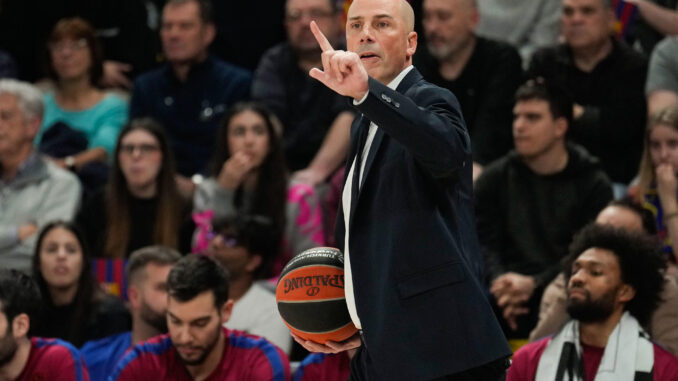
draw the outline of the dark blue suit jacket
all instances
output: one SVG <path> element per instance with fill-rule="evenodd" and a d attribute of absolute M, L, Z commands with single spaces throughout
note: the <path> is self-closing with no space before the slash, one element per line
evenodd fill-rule
<path fill-rule="evenodd" d="M 356 117 L 351 132 L 351 147 L 346 174 L 356 154 L 358 131 L 369 126 L 371 120 L 379 127 L 366 160 L 362 187 L 354 205 L 349 228 L 350 259 L 357 310 L 363 327 L 365 346 L 379 380 L 426 380 L 459 372 L 511 355 L 504 336 L 478 281 L 480 262 L 472 207 L 472 163 L 470 141 L 457 100 L 451 92 L 424 81 L 418 70 L 412 69 L 394 91 L 370 77 L 369 96 L 357 107 L 362 116 Z M 335 238 L 341 247 L 344 242 L 344 216 L 340 207 Z"/>

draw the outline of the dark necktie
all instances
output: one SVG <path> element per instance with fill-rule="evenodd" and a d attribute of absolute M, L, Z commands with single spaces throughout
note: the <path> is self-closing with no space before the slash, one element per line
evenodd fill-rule
<path fill-rule="evenodd" d="M 370 123 L 362 123 L 359 128 L 356 154 L 354 164 L 354 170 L 352 178 L 350 219 L 353 217 L 355 207 L 357 203 L 360 187 L 362 157 L 368 134 Z"/>

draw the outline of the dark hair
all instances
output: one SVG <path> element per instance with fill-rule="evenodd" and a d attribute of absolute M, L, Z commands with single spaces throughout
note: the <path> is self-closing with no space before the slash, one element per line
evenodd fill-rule
<path fill-rule="evenodd" d="M 622 282 L 631 286 L 635 291 L 635 296 L 624 306 L 641 324 L 645 325 L 661 300 L 661 295 L 664 285 L 664 279 L 663 275 L 666 265 L 659 242 L 646 234 L 633 232 L 607 225 L 591 224 L 582 229 L 574 238 L 569 249 L 569 254 L 564 263 L 564 273 L 567 281 L 569 281 L 574 261 L 586 250 L 594 247 L 611 251 L 617 258 L 619 265 Z"/>
<path fill-rule="evenodd" d="M 181 259 L 181 254 L 176 250 L 160 245 L 154 245 L 141 248 L 131 253 L 125 268 L 126 275 L 129 283 L 133 283 L 139 271 L 145 268 L 150 263 L 161 265 L 172 265 Z"/>
<path fill-rule="evenodd" d="M 215 306 L 220 309 L 228 299 L 229 295 L 229 276 L 227 270 L 222 267 L 218 262 L 211 258 L 204 255 L 191 254 L 179 260 L 173 267 L 168 277 L 168 292 L 171 297 L 182 302 L 187 302 L 193 299 L 200 294 L 206 291 L 213 291 Z"/>
<path fill-rule="evenodd" d="M 236 246 L 242 247 L 246 249 L 249 255 L 257 254 L 261 257 L 262 261 L 258 268 L 254 272 L 254 279 L 263 279 L 271 276 L 271 268 L 274 259 L 279 250 L 277 246 L 274 228 L 271 219 L 265 216 L 249 215 L 237 215 L 239 216 L 219 219 L 215 219 L 212 224 L 214 232 L 226 235 L 236 240 Z"/>
<path fill-rule="evenodd" d="M 175 180 L 175 173 L 174 160 L 165 134 L 161 126 L 151 118 L 142 118 L 132 120 L 120 131 L 115 148 L 113 160 L 106 191 L 106 210 L 107 214 L 106 231 L 103 255 L 107 257 L 121 258 L 126 256 L 126 251 L 129 243 L 131 222 L 129 213 L 131 194 L 128 188 L 127 181 L 120 167 L 119 158 L 122 141 L 126 135 L 134 131 L 141 130 L 153 135 L 159 145 L 162 156 L 161 167 L 157 177 L 156 215 L 154 220 L 153 243 L 177 249 L 178 245 L 177 233 L 186 204 L 180 195 Z"/>
<path fill-rule="evenodd" d="M 608 206 L 615 206 L 619 207 L 624 208 L 636 214 L 641 219 L 643 230 L 648 234 L 654 236 L 657 234 L 657 228 L 655 219 L 651 211 L 645 208 L 630 197 L 625 197 L 618 200 L 614 200 L 609 203 Z"/>
<path fill-rule="evenodd" d="M 32 261 L 32 267 L 33 275 L 47 305 L 53 305 L 48 285 L 41 272 L 41 258 L 40 253 L 45 239 L 48 233 L 55 229 L 60 228 L 64 229 L 73 234 L 81 247 L 82 257 L 82 267 L 78 279 L 77 291 L 73 303 L 75 307 L 72 321 L 68 336 L 62 339 L 72 342 L 79 342 L 84 333 L 81 325 L 83 321 L 87 321 L 91 313 L 93 313 L 93 303 L 101 299 L 104 295 L 92 273 L 91 266 L 91 258 L 87 244 L 81 231 L 74 223 L 65 221 L 53 221 L 43 228 L 38 236 Z"/>
<path fill-rule="evenodd" d="M 214 21 L 214 15 L 213 8 L 212 4 L 210 0 L 168 0 L 165 4 L 164 8 L 171 6 L 175 6 L 193 2 L 197 3 L 199 10 L 199 16 L 202 22 L 206 24 L 212 24 Z"/>
<path fill-rule="evenodd" d="M 91 59 L 90 76 L 90 82 L 96 86 L 99 82 L 103 75 L 103 55 L 101 46 L 96 36 L 95 30 L 88 22 L 81 18 L 77 17 L 71 18 L 63 18 L 56 23 L 47 41 L 47 46 L 54 44 L 64 39 L 68 38 L 76 40 L 81 39 L 86 40 Z M 58 83 L 59 79 L 58 74 L 54 71 L 51 55 L 48 51 L 47 58 L 48 65 L 47 70 L 47 75 Z"/>
<path fill-rule="evenodd" d="M 534 79 L 530 79 L 517 89 L 514 99 L 516 103 L 525 101 L 536 100 L 544 101 L 548 103 L 551 114 L 554 119 L 563 118 L 567 121 L 569 132 L 573 119 L 573 100 L 569 93 L 563 88 L 551 82 L 546 82 L 543 78 L 539 77 Z"/>
<path fill-rule="evenodd" d="M 224 162 L 230 158 L 231 154 L 228 146 L 229 126 L 233 118 L 246 111 L 250 111 L 258 115 L 264 120 L 269 139 L 269 151 L 258 170 L 257 181 L 251 210 L 244 210 L 243 191 L 242 186 L 236 190 L 234 201 L 235 207 L 240 213 L 264 216 L 271 218 L 275 235 L 275 245 L 280 248 L 286 221 L 285 211 L 287 188 L 287 170 L 283 153 L 277 118 L 262 104 L 254 102 L 239 102 L 232 106 L 225 116 L 220 126 L 217 137 L 217 143 L 214 156 L 212 160 L 211 171 L 212 176 L 218 177 Z"/>
<path fill-rule="evenodd" d="M 27 314 L 32 324 L 35 322 L 41 306 L 41 294 L 37 285 L 31 277 L 18 270 L 12 269 L 2 269 L 0 272 L 0 309 L 5 315 L 10 328 L 15 317 L 23 313 Z"/>

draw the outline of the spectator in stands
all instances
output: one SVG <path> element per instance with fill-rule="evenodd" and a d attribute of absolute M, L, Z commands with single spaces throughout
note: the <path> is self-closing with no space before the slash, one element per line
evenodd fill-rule
<path fill-rule="evenodd" d="M 678 286 L 672 277 L 664 274 L 664 286 L 661 296 L 661 301 L 645 326 L 651 337 L 666 349 L 674 354 L 678 353 Z M 570 319 L 566 309 L 567 302 L 565 274 L 561 273 L 546 287 L 541 301 L 538 324 L 530 334 L 530 340 L 534 341 L 555 333 Z M 596 223 L 604 225 L 611 225 L 634 232 L 641 232 L 653 237 L 656 233 L 656 226 L 654 218 L 650 211 L 630 199 L 624 199 L 619 201 L 613 201 L 599 213 L 596 219 Z"/>
<path fill-rule="evenodd" d="M 224 325 L 229 328 L 266 338 L 289 354 L 292 346 L 292 340 L 287 327 L 281 320 L 277 307 L 275 296 L 271 289 L 261 282 L 264 278 L 270 277 L 270 266 L 278 251 L 273 238 L 273 228 L 271 221 L 260 216 L 241 215 L 234 218 L 217 221 L 213 224 L 215 233 L 210 241 L 208 253 L 222 265 L 229 272 L 230 280 L 229 299 L 233 300 L 235 304 L 230 320 Z"/>
<path fill-rule="evenodd" d="M 79 18 L 61 19 L 53 29 L 47 44 L 49 53 L 49 76 L 53 79 L 56 86 L 54 92 L 49 92 L 44 96 L 45 110 L 42 126 L 37 138 L 42 152 L 55 158 L 55 163 L 63 168 L 76 170 L 86 187 L 95 188 L 104 184 L 106 180 L 107 167 L 91 163 L 104 163 L 111 158 L 115 140 L 127 117 L 128 108 L 126 102 L 118 96 L 101 90 L 96 86 L 102 75 L 102 52 L 94 31 L 87 22 Z"/>
<path fill-rule="evenodd" d="M 160 68 L 141 75 L 135 82 L 130 105 L 130 114 L 132 118 L 147 116 L 157 119 L 165 129 L 175 156 L 182 190 L 193 190 L 189 177 L 206 171 L 208 161 L 213 152 L 216 133 L 219 122 L 229 107 L 236 102 L 248 97 L 251 79 L 249 72 L 214 58 L 207 51 L 215 35 L 210 0 L 168 0 L 162 12 L 161 42 L 167 63 Z"/>
<path fill-rule="evenodd" d="M 489 165 L 476 182 L 475 195 L 478 237 L 486 258 L 491 292 L 504 318 L 505 332 L 509 338 L 526 338 L 536 323 L 542 289 L 558 274 L 560 261 L 567 254 L 567 247 L 573 235 L 583 226 L 594 219 L 596 215 L 612 198 L 611 185 L 597 160 L 588 154 L 582 147 L 566 142 L 566 135 L 572 116 L 572 102 L 560 88 L 543 82 L 530 80 L 517 91 L 513 127 L 515 150 Z"/>
<path fill-rule="evenodd" d="M 477 30 L 479 35 L 507 42 L 516 47 L 519 51 L 524 63 L 528 63 L 534 51 L 540 48 L 556 44 L 560 31 L 559 21 L 562 7 L 562 0 L 516 0 L 508 2 L 501 0 L 477 0 L 480 16 L 480 20 Z"/>
<path fill-rule="evenodd" d="M 29 273 L 35 242 L 35 233 L 47 223 L 55 219 L 72 219 L 79 204 L 81 188 L 76 177 L 42 157 L 34 150 L 33 142 L 42 121 L 44 107 L 41 94 L 38 89 L 26 83 L 3 78 L 0 82 L 0 190 L 2 197 L 0 204 L 0 268 L 15 268 Z"/>
<path fill-rule="evenodd" d="M 45 58 L 42 49 L 54 25 L 63 18 L 81 17 L 93 26 L 105 52 L 104 70 L 101 85 L 110 86 L 131 87 L 130 78 L 157 65 L 160 49 L 157 34 L 150 29 L 157 29 L 157 12 L 154 5 L 165 0 L 66 0 L 54 1 L 16 1 L 2 7 L 0 14 L 0 47 L 7 50 L 16 59 L 20 79 L 28 81 L 38 81 L 44 74 Z"/>
<path fill-rule="evenodd" d="M 648 103 L 648 114 L 651 115 L 664 108 L 671 105 L 678 105 L 678 35 L 671 37 L 667 37 L 656 46 L 651 56 L 645 90 Z"/>
<path fill-rule="evenodd" d="M 56 221 L 47 225 L 39 235 L 33 260 L 33 273 L 43 297 L 43 311 L 40 319 L 34 328 L 36 335 L 63 339 L 79 347 L 86 341 L 129 330 L 129 313 L 119 299 L 103 292 L 94 279 L 90 264 L 90 256 L 81 233 L 73 223 Z"/>
<path fill-rule="evenodd" d="M 507 153 L 512 147 L 511 127 L 513 102 L 512 97 L 522 82 L 521 58 L 515 48 L 505 43 L 476 36 L 475 31 L 478 21 L 479 15 L 475 0 L 423 0 L 423 25 L 428 49 L 420 49 L 415 57 L 415 65 L 428 81 L 452 91 L 459 101 L 470 136 L 473 149 L 474 179 L 479 175 L 483 166 Z"/>
<path fill-rule="evenodd" d="M 322 67 L 321 51 L 309 28 L 310 21 L 314 19 L 333 44 L 343 46 L 342 37 L 342 15 L 335 0 L 287 0 L 285 8 L 285 25 L 287 33 L 287 40 L 269 49 L 263 56 L 255 73 L 252 89 L 253 98 L 265 105 L 280 119 L 284 127 L 282 135 L 283 150 L 288 168 L 293 171 L 298 171 L 295 177 L 312 185 L 322 182 L 344 162 L 348 149 L 351 123 L 354 117 L 348 102 L 341 96 L 335 93 L 308 75 L 309 70 L 314 67 Z"/>
<path fill-rule="evenodd" d="M 677 177 L 678 171 L 678 104 L 659 111 L 650 117 L 645 137 L 645 147 L 636 184 L 631 192 L 634 197 L 653 213 L 656 219 L 657 228 L 659 237 L 664 241 L 664 252 L 668 259 L 670 272 L 674 275 L 678 274 L 676 254 L 678 250 L 678 191 Z"/>
<path fill-rule="evenodd" d="M 155 336 L 167 333 L 167 279 L 172 266 L 182 257 L 177 251 L 161 246 L 150 246 L 134 251 L 131 255 L 126 267 L 128 286 L 129 307 L 132 317 L 132 330 L 100 339 L 86 342 L 81 350 L 92 380 L 105 380 L 113 372 L 116 365 L 128 349 Z"/>
<path fill-rule="evenodd" d="M 648 64 L 644 57 L 611 36 L 612 28 L 615 19 L 610 0 L 563 0 L 562 25 L 565 43 L 555 47 L 545 48 L 536 52 L 530 65 L 529 73 L 531 77 L 541 76 L 550 82 L 556 82 L 573 95 L 575 104 L 573 108 L 574 119 L 570 136 L 572 140 L 582 145 L 593 155 L 599 158 L 605 171 L 614 183 L 618 183 L 616 195 L 624 194 L 623 185 L 628 184 L 635 175 L 642 149 L 642 133 L 646 115 L 646 103 L 643 92 Z"/>
<path fill-rule="evenodd" d="M 129 122 L 120 133 L 115 150 L 115 157 L 107 187 L 94 195 L 78 214 L 77 220 L 96 256 L 111 258 L 126 258 L 133 251 L 142 247 L 157 244 L 180 250 L 184 253 L 190 251 L 190 241 L 194 226 L 190 218 L 190 202 L 180 195 L 175 181 L 174 162 L 163 130 L 157 123 L 147 117 Z"/>
<path fill-rule="evenodd" d="M 580 380 L 606 379 L 615 380 L 631 379 L 660 380 L 678 380 L 678 359 L 662 348 L 650 341 L 648 334 L 642 328 L 642 324 L 646 323 L 659 302 L 664 280 L 661 274 L 664 264 L 659 247 L 654 240 L 642 233 L 633 233 L 614 227 L 593 224 L 585 229 L 575 237 L 564 267 L 567 283 L 567 310 L 572 318 L 556 335 L 527 345 L 515 354 L 507 376 L 508 381 L 548 381 L 557 379 Z"/>
<path fill-rule="evenodd" d="M 272 226 L 272 244 L 278 248 L 273 267 L 273 274 L 277 275 L 292 256 L 306 249 L 324 244 L 321 213 L 315 191 L 305 183 L 289 182 L 282 156 L 281 140 L 272 114 L 260 104 L 247 102 L 234 105 L 225 118 L 219 131 L 217 148 L 212 167 L 212 176 L 199 185 L 194 198 L 194 217 L 195 221 L 217 219 L 242 215 L 257 215 L 269 220 Z M 210 226 L 199 222 L 198 247 L 193 251 L 199 251 L 205 248 L 207 242 L 204 238 Z"/>
<path fill-rule="evenodd" d="M 28 337 L 29 332 L 36 322 L 37 313 L 41 305 L 40 293 L 34 281 L 28 275 L 16 270 L 0 269 L 0 380 L 49 380 L 72 381 L 86 381 L 90 379 L 82 358 L 78 352 L 70 343 L 57 339 L 46 339 L 38 337 Z"/>
<path fill-rule="evenodd" d="M 109 379 L 113 381 L 160 379 L 171 379 L 179 381 L 212 379 L 217 380 L 287 380 L 290 376 L 289 363 L 284 353 L 265 339 L 228 329 L 221 326 L 229 320 L 234 303 L 229 298 L 229 281 L 227 273 L 217 262 L 204 255 L 190 255 L 183 258 L 174 265 L 168 277 L 168 289 L 169 295 L 167 315 L 169 334 L 152 339 L 136 346 L 124 356 Z"/>

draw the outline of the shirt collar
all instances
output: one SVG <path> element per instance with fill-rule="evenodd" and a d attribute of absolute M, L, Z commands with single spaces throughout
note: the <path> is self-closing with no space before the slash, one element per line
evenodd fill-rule
<path fill-rule="evenodd" d="M 35 163 L 39 161 L 39 157 L 38 153 L 33 149 L 24 161 L 20 164 L 14 177 L 6 182 L 2 181 L 6 184 L 10 184 L 21 178 L 33 167 Z M 0 174 L 2 174 L 2 168 L 0 165 Z"/>
<path fill-rule="evenodd" d="M 395 90 L 404 78 L 414 67 L 413 65 L 410 65 L 407 67 L 402 71 L 386 86 L 390 88 L 390 89 Z"/>
<path fill-rule="evenodd" d="M 214 60 L 212 56 L 208 55 L 206 59 L 202 61 L 196 62 L 192 64 L 189 70 L 186 81 L 187 82 L 194 78 L 202 73 L 206 72 L 211 69 L 214 64 Z M 168 61 L 166 64 L 166 74 L 170 79 L 176 83 L 183 83 L 177 77 L 171 65 Z"/>

